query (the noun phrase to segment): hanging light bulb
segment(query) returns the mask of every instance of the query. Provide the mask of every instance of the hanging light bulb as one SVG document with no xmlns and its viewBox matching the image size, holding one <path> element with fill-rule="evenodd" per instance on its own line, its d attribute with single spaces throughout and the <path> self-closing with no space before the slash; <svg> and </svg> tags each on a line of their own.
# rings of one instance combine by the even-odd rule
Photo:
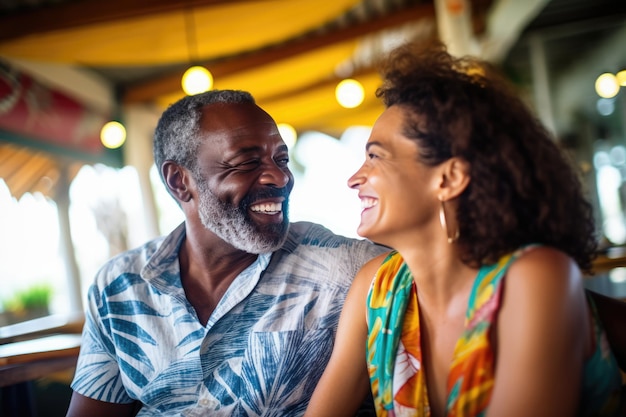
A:
<svg viewBox="0 0 626 417">
<path fill-rule="evenodd" d="M 619 91 L 620 86 L 618 82 L 617 78 L 614 74 L 606 72 L 602 74 L 596 79 L 595 86 L 596 93 L 601 97 L 606 98 L 611 98 L 616 96 Z"/>
<path fill-rule="evenodd" d="M 195 95 L 210 90 L 213 84 L 213 78 L 211 73 L 205 68 L 201 66 L 192 66 L 184 73 L 181 84 L 184 92 L 188 95 Z"/>
<path fill-rule="evenodd" d="M 211 89 L 213 85 L 213 77 L 209 70 L 202 66 L 197 65 L 193 65 L 187 69 L 183 75 L 181 82 L 183 90 L 187 95 L 193 95 L 205 92 Z M 185 24 L 187 43 L 187 48 L 191 62 L 198 61 L 199 53 L 196 38 L 193 9 L 188 9 L 185 13 Z"/>
<path fill-rule="evenodd" d="M 124 126 L 120 123 L 116 121 L 110 121 L 105 124 L 102 128 L 100 133 L 100 137 L 102 144 L 106 147 L 110 149 L 114 149 L 118 148 L 124 144 L 126 137 L 126 130 Z"/>
<path fill-rule="evenodd" d="M 364 88 L 359 82 L 353 79 L 345 79 L 336 86 L 335 93 L 336 99 L 340 105 L 346 108 L 354 108 L 360 105 L 364 99 Z"/>
</svg>

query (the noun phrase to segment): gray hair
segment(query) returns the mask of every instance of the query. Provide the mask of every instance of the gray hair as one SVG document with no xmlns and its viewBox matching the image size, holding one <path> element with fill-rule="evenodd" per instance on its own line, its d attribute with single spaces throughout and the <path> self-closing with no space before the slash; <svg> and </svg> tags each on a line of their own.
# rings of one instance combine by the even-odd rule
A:
<svg viewBox="0 0 626 417">
<path fill-rule="evenodd" d="M 185 97 L 168 107 L 159 120 L 155 130 L 153 148 L 155 163 L 163 182 L 164 180 L 161 170 L 162 163 L 167 160 L 173 161 L 196 174 L 197 170 L 197 151 L 201 142 L 198 134 L 202 108 L 208 105 L 216 103 L 256 103 L 253 97 L 249 92 L 237 90 L 211 90 L 204 93 Z"/>
</svg>

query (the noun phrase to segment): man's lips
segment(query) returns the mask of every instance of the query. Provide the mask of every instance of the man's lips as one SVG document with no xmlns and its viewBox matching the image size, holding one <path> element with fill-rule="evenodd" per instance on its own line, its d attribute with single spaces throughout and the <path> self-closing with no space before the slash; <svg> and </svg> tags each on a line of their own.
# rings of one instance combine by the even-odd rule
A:
<svg viewBox="0 0 626 417">
<path fill-rule="evenodd" d="M 282 212 L 282 201 L 278 202 L 275 201 L 271 202 L 263 202 L 252 204 L 249 209 L 253 212 L 271 215 L 276 214 Z"/>
</svg>

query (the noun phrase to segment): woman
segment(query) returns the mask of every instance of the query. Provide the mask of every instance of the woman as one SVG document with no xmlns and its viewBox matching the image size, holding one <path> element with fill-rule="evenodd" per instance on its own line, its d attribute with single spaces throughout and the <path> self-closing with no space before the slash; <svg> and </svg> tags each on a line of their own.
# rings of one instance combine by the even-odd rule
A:
<svg viewBox="0 0 626 417">
<path fill-rule="evenodd" d="M 375 124 L 366 146 L 366 162 L 349 180 L 349 186 L 357 190 L 363 206 L 358 234 L 395 250 L 366 264 L 356 277 L 343 309 L 333 354 L 305 416 L 351 416 L 371 387 L 378 416 L 531 416 L 618 415 L 620 372 L 607 344 L 592 302 L 585 297 L 582 274 L 590 269 L 596 241 L 591 207 L 584 199 L 578 177 L 546 130 L 504 81 L 489 66 L 471 58 L 454 59 L 440 43 L 424 47 L 412 43 L 393 51 L 383 68 L 384 84 L 377 92 L 387 107 Z"/>
</svg>

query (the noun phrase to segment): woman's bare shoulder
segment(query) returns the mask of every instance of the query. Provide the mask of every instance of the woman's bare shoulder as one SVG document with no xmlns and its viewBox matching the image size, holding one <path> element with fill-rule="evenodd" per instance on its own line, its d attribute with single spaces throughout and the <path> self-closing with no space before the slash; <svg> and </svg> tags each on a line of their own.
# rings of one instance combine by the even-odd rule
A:
<svg viewBox="0 0 626 417">
<path fill-rule="evenodd" d="M 534 247 L 523 252 L 519 257 L 511 266 L 507 274 L 507 282 L 515 281 L 519 281 L 519 285 L 531 286 L 544 291 L 562 291 L 564 287 L 579 286 L 582 284 L 582 273 L 573 259 L 569 255 L 558 249 L 546 246 Z"/>
<path fill-rule="evenodd" d="M 364 264 L 361 268 L 357 274 L 357 278 L 361 276 L 365 276 L 371 278 L 372 278 L 377 271 L 380 267 L 384 260 L 388 257 L 390 252 L 386 252 L 379 255 L 373 258 Z"/>
<path fill-rule="evenodd" d="M 389 253 L 388 252 L 379 255 L 366 262 L 357 273 L 354 279 L 352 286 L 352 292 L 360 292 L 358 293 L 366 292 L 370 285 L 377 271 Z"/>
</svg>

